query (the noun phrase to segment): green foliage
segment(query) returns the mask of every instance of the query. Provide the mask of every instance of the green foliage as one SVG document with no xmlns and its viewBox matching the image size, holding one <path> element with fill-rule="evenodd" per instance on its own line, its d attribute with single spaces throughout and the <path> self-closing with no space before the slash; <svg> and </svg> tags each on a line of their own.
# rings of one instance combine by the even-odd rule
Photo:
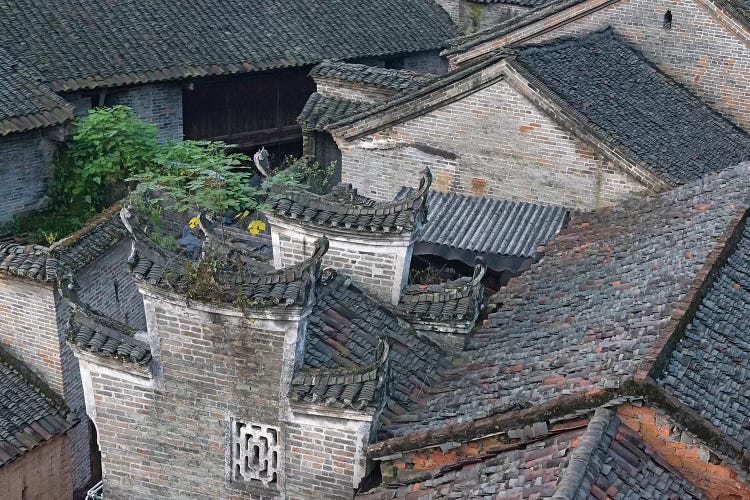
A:
<svg viewBox="0 0 750 500">
<path fill-rule="evenodd" d="M 155 126 L 141 121 L 130 108 L 123 106 L 90 110 L 88 115 L 76 124 L 75 132 L 67 150 L 58 156 L 57 171 L 53 193 L 55 206 L 74 207 L 76 211 L 90 215 L 104 208 L 122 194 L 117 192 L 127 178 L 146 169 L 152 162 L 157 150 L 157 132 Z"/>
<path fill-rule="evenodd" d="M 294 171 L 297 175 L 298 181 L 306 186 L 310 191 L 321 194 L 327 192 L 330 187 L 330 181 L 336 169 L 336 162 L 334 161 L 324 168 L 318 161 L 312 161 L 308 158 L 296 158 L 292 156 L 288 156 L 284 159 L 282 168 L 286 171 Z"/>
<path fill-rule="evenodd" d="M 51 209 L 15 218 L 0 229 L 0 234 L 11 234 L 31 243 L 51 245 L 60 237 L 66 236 L 81 228 L 86 223 L 87 218 L 70 212 Z"/>
<path fill-rule="evenodd" d="M 131 176 L 128 180 L 139 182 L 139 191 L 160 193 L 172 203 L 175 210 L 181 212 L 192 210 L 196 212 L 208 211 L 222 215 L 228 211 L 261 210 L 267 208 L 263 203 L 278 185 L 297 185 L 295 177 L 280 172 L 267 179 L 258 187 L 250 187 L 251 174 L 243 168 L 243 164 L 251 160 L 248 156 L 238 153 L 228 153 L 226 144 L 220 142 L 198 141 L 184 141 L 166 145 L 156 153 L 154 164 L 141 173 Z"/>
<path fill-rule="evenodd" d="M 219 301 L 226 297 L 227 290 L 227 285 L 221 282 L 218 276 L 222 268 L 222 263 L 214 259 L 202 259 L 194 262 L 186 259 L 183 263 L 185 270 L 184 278 L 186 283 L 186 295 L 188 299 L 192 299 L 206 301 Z"/>
</svg>

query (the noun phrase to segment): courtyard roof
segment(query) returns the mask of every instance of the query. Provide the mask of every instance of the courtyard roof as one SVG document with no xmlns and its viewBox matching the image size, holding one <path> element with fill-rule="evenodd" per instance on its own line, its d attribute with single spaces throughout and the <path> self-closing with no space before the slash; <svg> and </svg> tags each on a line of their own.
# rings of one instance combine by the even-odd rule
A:
<svg viewBox="0 0 750 500">
<path fill-rule="evenodd" d="M 643 163 L 659 177 L 673 185 L 697 179 L 709 172 L 716 171 L 750 159 L 750 136 L 704 103 L 697 97 L 659 70 L 610 29 L 575 38 L 557 40 L 545 44 L 518 48 L 517 60 L 560 101 L 570 107 L 592 127 L 599 130 L 612 143 L 622 148 L 639 163 Z"/>
<path fill-rule="evenodd" d="M 503 451 L 445 469 L 427 479 L 420 479 L 418 475 L 413 482 L 393 488 L 381 487 L 355 497 L 360 500 L 480 498 L 506 499 L 527 499 L 550 498 L 556 500 L 573 500 L 595 498 L 660 498 L 677 500 L 704 499 L 705 495 L 644 442 L 640 434 L 626 426 L 612 410 L 600 409 L 584 424 L 572 428 L 550 429 L 538 439 L 506 446 Z"/>
<path fill-rule="evenodd" d="M 75 421 L 69 411 L 59 398 L 49 397 L 39 386 L 44 384 L 24 366 L 0 348 L 0 467 L 10 462 L 55 436 L 63 433 L 70 429 Z"/>
<path fill-rule="evenodd" d="M 449 440 L 451 435 L 466 437 L 487 428 L 495 428 L 497 417 L 514 412 L 553 412 L 571 402 L 610 398 L 657 374 L 669 351 L 664 347 L 682 335 L 685 317 L 699 301 L 703 290 L 742 224 L 750 199 L 746 180 L 750 167 L 744 164 L 651 198 L 627 201 L 624 205 L 577 216 L 547 247 L 543 259 L 490 299 L 496 309 L 473 337 L 469 349 L 452 372 L 386 431 L 397 438 L 376 444 L 377 453 L 388 453 L 414 442 L 426 446 L 434 440 Z M 741 355 L 740 345 L 728 352 Z"/>
<path fill-rule="evenodd" d="M 427 221 L 422 232 L 418 235 L 417 247 L 428 245 L 438 247 L 446 247 L 483 256 L 492 268 L 493 256 L 510 256 L 526 258 L 534 258 L 537 254 L 538 248 L 554 238 L 564 225 L 568 217 L 568 209 L 557 206 L 479 197 L 435 191 L 429 191 L 427 198 Z M 401 198 L 413 192 L 412 188 L 402 187 L 396 198 Z"/>
<path fill-rule="evenodd" d="M 162 0 L 146 2 L 110 2 L 102 0 L 63 2 L 49 2 L 45 0 L 1 0 L 0 46 L 8 50 L 11 56 L 37 71 L 53 91 L 64 91 L 113 86 L 311 65 L 326 59 L 347 59 L 388 56 L 439 49 L 449 39 L 459 35 L 460 31 L 443 9 L 432 0 L 360 0 L 341 2 L 322 0 L 200 0 L 189 2 Z"/>
<path fill-rule="evenodd" d="M 18 62 L 0 48 L 0 136 L 15 132 L 19 132 L 61 124 L 73 117 L 73 107 L 40 82 L 38 76 L 34 76 L 32 72 L 22 67 Z"/>
</svg>

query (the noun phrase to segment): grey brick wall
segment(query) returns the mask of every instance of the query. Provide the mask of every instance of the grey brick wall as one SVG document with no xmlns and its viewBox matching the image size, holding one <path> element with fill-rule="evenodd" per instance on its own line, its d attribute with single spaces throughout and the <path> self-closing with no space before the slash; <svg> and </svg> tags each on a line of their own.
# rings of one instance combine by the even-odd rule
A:
<svg viewBox="0 0 750 500">
<path fill-rule="evenodd" d="M 362 450 L 366 445 L 364 440 L 368 434 L 369 422 L 354 422 L 344 427 L 328 423 L 332 419 L 320 418 L 315 419 L 305 418 L 287 425 L 287 495 L 289 499 L 310 500 L 350 500 L 364 467 Z"/>
<path fill-rule="evenodd" d="M 53 129 L 45 129 L 11 134 L 0 138 L 0 224 L 9 221 L 15 215 L 23 213 L 46 204 L 44 200 L 52 181 L 54 171 L 52 160 L 56 146 L 55 142 L 44 136 Z"/>
<path fill-rule="evenodd" d="M 108 96 L 107 103 L 111 105 L 124 105 L 133 109 L 138 116 L 144 120 L 157 126 L 160 141 L 165 142 L 169 140 L 182 140 L 183 136 L 182 101 L 182 88 L 180 83 L 162 83 L 127 87 Z"/>
<path fill-rule="evenodd" d="M 97 428 L 102 458 L 105 497 L 109 500 L 150 499 L 244 499 L 249 498 L 350 499 L 365 470 L 364 450 L 370 431 L 370 422 L 365 416 L 352 420 L 345 417 L 307 415 L 305 411 L 291 411 L 287 397 L 297 343 L 300 309 L 255 312 L 183 302 L 154 291 L 147 291 L 144 300 L 154 358 L 152 379 L 136 373 L 120 362 L 108 362 L 89 357 L 82 361 L 84 385 L 88 388 L 87 400 Z M 280 482 L 268 487 L 230 478 L 229 432 L 232 419 L 250 423 L 274 426 L 280 429 Z"/>
<path fill-rule="evenodd" d="M 269 217 L 273 242 L 274 266 L 280 268 L 291 266 L 303 261 L 312 254 L 315 241 L 325 234 L 329 240 L 329 249 L 323 258 L 323 267 L 330 267 L 336 270 L 350 275 L 357 285 L 387 303 L 397 303 L 407 278 L 411 259 L 410 233 L 402 235 L 383 236 L 372 234 L 359 235 L 354 233 L 349 237 L 336 231 L 291 224 L 287 219 L 283 221 L 275 217 Z"/>
<path fill-rule="evenodd" d="M 347 144 L 342 149 L 342 181 L 357 186 L 362 194 L 381 200 L 391 200 L 401 186 L 416 178 L 426 165 L 431 169 L 434 177 L 433 189 L 496 198 L 553 204 L 584 209 L 590 209 L 614 203 L 644 188 L 600 156 L 590 147 L 570 135 L 543 114 L 504 79 L 481 90 L 432 111 Z"/>
<path fill-rule="evenodd" d="M 146 330 L 146 323 L 142 297 L 129 271 L 127 261 L 132 243 L 126 238 L 109 250 L 101 257 L 76 273 L 75 277 L 81 288 L 79 292 L 80 298 L 91 306 L 112 318 L 130 325 L 134 328 L 141 330 Z"/>
<path fill-rule="evenodd" d="M 439 55 L 439 51 L 434 52 L 427 52 L 419 54 L 415 54 L 404 58 L 404 62 L 403 69 L 424 73 L 430 73 L 440 75 L 448 72 L 448 64 L 447 60 Z"/>
<path fill-rule="evenodd" d="M 155 84 L 137 85 L 108 90 L 105 96 L 105 104 L 109 106 L 122 105 L 130 107 L 142 119 L 157 126 L 160 141 L 183 140 L 182 83 L 176 82 Z M 64 94 L 65 99 L 74 106 L 76 117 L 85 117 L 91 107 L 92 102 L 92 95 L 76 93 Z M 93 101 L 99 102 L 98 97 L 94 96 Z"/>
<path fill-rule="evenodd" d="M 651 61 L 667 74 L 693 91 L 709 104 L 746 130 L 750 129 L 750 32 L 716 10 L 715 6 L 704 0 L 688 0 L 677 2 L 662 0 L 621 0 L 572 22 L 564 21 L 587 10 L 604 4 L 606 0 L 589 0 L 554 16 L 451 57 L 451 64 L 463 64 L 473 57 L 511 44 L 540 42 L 554 38 L 597 30 L 610 26 L 623 35 Z M 665 30 L 662 26 L 663 15 L 668 8 L 673 14 L 672 30 Z M 548 29 L 558 23 L 563 23 L 556 29 Z M 545 29 L 544 35 L 535 34 Z"/>
<path fill-rule="evenodd" d="M 0 279 L 0 340 L 10 353 L 28 366 L 54 391 L 61 396 L 65 395 L 63 382 L 62 363 L 60 356 L 61 340 L 58 333 L 54 293 L 51 285 L 43 284 L 29 280 L 2 275 Z"/>
<path fill-rule="evenodd" d="M 459 8 L 459 25 L 465 33 L 470 34 L 493 26 L 528 12 L 532 8 L 502 3 L 486 3 L 482 4 L 465 0 L 461 0 Z"/>
<path fill-rule="evenodd" d="M 435 0 L 451 17 L 456 24 L 459 24 L 459 13 L 460 11 L 459 6 L 460 0 Z"/>
<path fill-rule="evenodd" d="M 150 331 L 158 337 L 163 388 L 155 391 L 119 377 L 106 370 L 91 369 L 91 381 L 96 401 L 95 422 L 98 430 L 105 478 L 105 496 L 109 499 L 185 499 L 276 498 L 283 489 L 256 487 L 249 483 L 229 481 L 228 442 L 230 418 L 256 423 L 282 427 L 282 443 L 286 436 L 281 419 L 282 403 L 285 341 L 290 337 L 296 338 L 297 321 L 271 320 L 244 317 L 238 310 L 226 315 L 215 309 L 205 310 L 194 305 L 182 305 L 146 298 L 145 303 Z"/>
</svg>

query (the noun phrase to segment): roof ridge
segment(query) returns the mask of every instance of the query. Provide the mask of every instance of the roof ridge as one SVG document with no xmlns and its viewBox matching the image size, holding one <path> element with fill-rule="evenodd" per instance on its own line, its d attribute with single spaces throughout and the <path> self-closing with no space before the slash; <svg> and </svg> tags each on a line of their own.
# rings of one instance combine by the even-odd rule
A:
<svg viewBox="0 0 750 500">
<path fill-rule="evenodd" d="M 374 232 L 401 232 L 414 229 L 425 221 L 427 202 L 427 193 L 432 182 L 432 174 L 428 167 L 422 171 L 419 187 L 409 198 L 397 199 L 387 202 L 359 203 L 346 203 L 333 199 L 328 195 L 323 196 L 303 190 L 286 191 L 280 194 L 272 203 L 272 209 L 278 216 L 307 222 L 315 225 Z M 356 193 L 352 193 L 352 200 Z"/>
<path fill-rule="evenodd" d="M 557 489 L 550 500 L 575 500 L 579 489 L 589 470 L 593 455 L 607 438 L 606 448 L 612 440 L 611 428 L 619 426 L 620 421 L 615 412 L 606 408 L 600 407 L 595 412 L 589 423 L 585 432 L 580 436 L 578 445 L 573 451 L 569 461 L 558 483 Z M 602 462 L 595 462 L 594 465 L 601 467 Z"/>
</svg>

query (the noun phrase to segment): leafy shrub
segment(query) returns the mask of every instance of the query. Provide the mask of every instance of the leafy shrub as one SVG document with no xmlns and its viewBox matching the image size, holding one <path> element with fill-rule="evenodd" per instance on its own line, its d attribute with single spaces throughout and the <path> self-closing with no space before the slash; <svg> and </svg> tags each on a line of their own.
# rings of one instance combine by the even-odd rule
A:
<svg viewBox="0 0 750 500">
<path fill-rule="evenodd" d="M 153 162 L 157 149 L 157 131 L 155 126 L 139 119 L 129 107 L 115 106 L 110 108 L 98 108 L 90 110 L 88 115 L 77 123 L 73 137 L 67 149 L 58 156 L 53 197 L 56 206 L 70 207 L 83 214 L 92 214 L 106 207 L 124 194 L 121 190 L 125 180 L 132 175 L 144 170 Z"/>
<path fill-rule="evenodd" d="M 166 145 L 157 152 L 154 162 L 142 173 L 134 175 L 127 180 L 139 182 L 139 191 L 158 192 L 173 203 L 173 208 L 179 212 L 192 211 L 196 212 L 207 211 L 222 215 L 229 211 L 242 211 L 261 210 L 267 208 L 263 203 L 277 186 L 298 184 L 294 177 L 284 173 L 279 173 L 267 178 L 258 188 L 250 185 L 251 174 L 241 167 L 251 158 L 239 153 L 228 153 L 226 144 L 221 142 L 199 141 L 184 141 Z"/>
</svg>

